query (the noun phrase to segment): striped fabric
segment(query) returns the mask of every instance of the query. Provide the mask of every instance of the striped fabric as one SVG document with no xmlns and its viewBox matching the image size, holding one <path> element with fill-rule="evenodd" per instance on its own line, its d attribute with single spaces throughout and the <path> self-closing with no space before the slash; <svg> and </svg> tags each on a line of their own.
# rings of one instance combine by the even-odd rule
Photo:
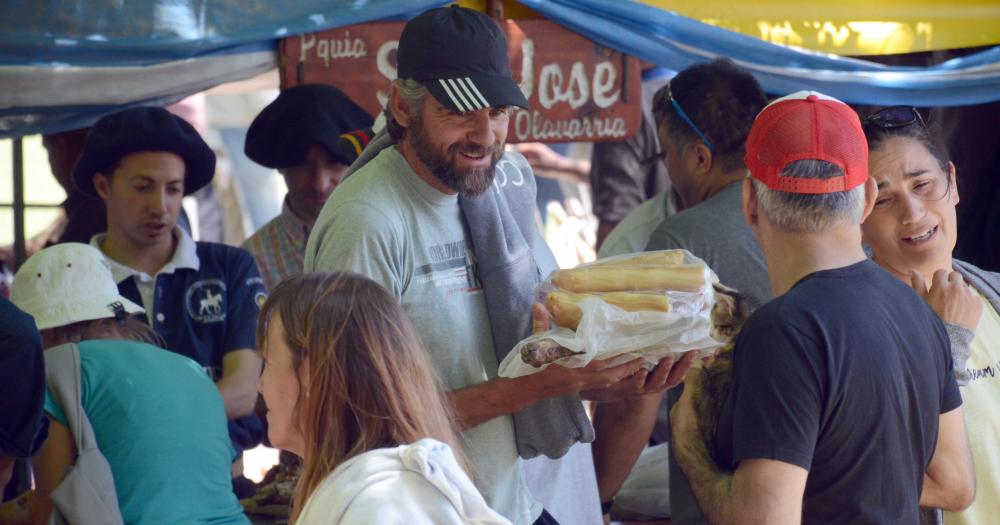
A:
<svg viewBox="0 0 1000 525">
<path fill-rule="evenodd" d="M 294 274 L 303 273 L 304 253 L 311 227 L 295 215 L 288 207 L 287 196 L 280 214 L 261 228 L 244 243 L 242 247 L 250 252 L 256 261 L 267 290 L 271 290 L 284 279 Z"/>
</svg>

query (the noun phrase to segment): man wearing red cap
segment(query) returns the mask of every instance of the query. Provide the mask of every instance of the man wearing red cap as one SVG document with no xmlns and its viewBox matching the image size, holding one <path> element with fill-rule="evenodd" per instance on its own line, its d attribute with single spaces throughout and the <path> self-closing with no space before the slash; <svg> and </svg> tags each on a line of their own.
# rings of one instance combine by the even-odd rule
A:
<svg viewBox="0 0 1000 525">
<path fill-rule="evenodd" d="M 860 222 L 871 211 L 877 192 L 868 174 L 866 141 L 856 114 L 845 104 L 817 93 L 801 92 L 771 102 L 757 117 L 746 143 L 746 162 L 752 177 L 743 182 L 743 213 L 764 253 L 775 297 L 747 320 L 735 344 L 731 389 L 722 406 L 713 443 L 700 441 L 692 404 L 698 380 L 693 381 L 672 413 L 674 452 L 710 523 L 918 523 L 920 505 L 965 508 L 972 500 L 975 489 L 959 395 L 953 374 L 947 334 L 941 322 L 911 289 L 866 258 L 861 246 Z"/>
</svg>

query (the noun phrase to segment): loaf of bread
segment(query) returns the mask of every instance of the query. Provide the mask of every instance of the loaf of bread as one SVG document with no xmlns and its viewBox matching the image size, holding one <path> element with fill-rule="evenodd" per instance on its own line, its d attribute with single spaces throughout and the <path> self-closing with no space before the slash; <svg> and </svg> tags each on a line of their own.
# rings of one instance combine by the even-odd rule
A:
<svg viewBox="0 0 1000 525">
<path fill-rule="evenodd" d="M 537 333 L 518 347 L 520 361 L 537 369 L 549 363 L 564 361 L 566 366 L 578 366 L 593 359 L 634 352 L 650 360 L 662 359 L 665 354 L 695 351 L 704 356 L 723 345 L 732 342 L 748 315 L 746 304 L 741 294 L 716 282 L 714 274 L 704 263 L 684 250 L 666 250 L 655 252 L 632 254 L 588 264 L 572 269 L 556 270 L 539 289 L 554 327 L 549 332 Z M 521 364 L 504 365 L 515 375 L 527 373 Z M 615 308 L 602 308 L 598 300 Z M 624 314 L 643 311 L 644 315 Z"/>
<path fill-rule="evenodd" d="M 588 297 L 596 297 L 611 305 L 616 306 L 630 312 L 645 311 L 669 312 L 669 299 L 665 293 L 612 292 L 597 294 L 581 294 L 563 291 L 558 289 L 548 293 L 545 305 L 557 325 L 575 330 L 579 324 L 582 317 L 582 311 L 579 306 L 579 302 Z"/>
<path fill-rule="evenodd" d="M 602 266 L 674 266 L 683 264 L 684 260 L 684 254 L 682 250 L 663 250 L 665 251 L 648 252 L 640 253 L 620 258 L 616 258 L 599 260 L 589 264 L 589 267 Z"/>
<path fill-rule="evenodd" d="M 589 266 L 557 271 L 552 278 L 552 284 L 561 289 L 576 293 L 641 291 L 646 290 L 665 290 L 689 292 L 700 292 L 706 284 L 706 272 L 704 266 L 696 264 L 683 264 L 671 266 L 629 266 L 607 265 Z"/>
</svg>

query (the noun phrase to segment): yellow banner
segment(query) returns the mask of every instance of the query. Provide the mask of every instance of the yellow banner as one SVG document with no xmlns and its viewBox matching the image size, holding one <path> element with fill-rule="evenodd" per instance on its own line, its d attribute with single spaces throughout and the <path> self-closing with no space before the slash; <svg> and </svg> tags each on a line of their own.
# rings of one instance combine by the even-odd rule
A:
<svg viewBox="0 0 1000 525">
<path fill-rule="evenodd" d="M 781 0 L 761 0 L 723 3 L 700 0 L 637 0 L 642 3 L 667 10 L 717 26 L 775 43 L 842 55 L 880 55 L 982 46 L 1000 44 L 1000 2 L 993 0 L 842 0 L 835 2 L 812 2 Z"/>
<path fill-rule="evenodd" d="M 636 0 L 642 3 L 775 43 L 841 55 L 881 55 L 994 45 L 1000 44 L 1000 0 L 841 0 L 834 2 L 815 2 L 784 0 L 760 0 L 736 2 L 711 2 L 703 0 Z M 538 15 L 513 0 L 503 0 L 504 16 L 510 18 L 530 18 Z M 487 0 L 458 0 L 460 5 L 486 11 L 491 3 Z"/>
</svg>

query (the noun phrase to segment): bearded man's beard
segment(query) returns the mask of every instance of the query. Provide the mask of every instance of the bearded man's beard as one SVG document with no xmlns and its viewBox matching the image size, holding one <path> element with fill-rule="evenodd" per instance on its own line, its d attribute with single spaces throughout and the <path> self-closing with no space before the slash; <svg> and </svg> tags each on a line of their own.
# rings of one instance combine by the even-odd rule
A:
<svg viewBox="0 0 1000 525">
<path fill-rule="evenodd" d="M 461 142 L 450 145 L 445 152 L 441 152 L 431 143 L 429 133 L 425 130 L 422 119 L 418 118 L 412 120 L 412 124 L 407 130 L 407 137 L 419 160 L 445 185 L 464 197 L 476 197 L 488 190 L 495 176 L 495 168 L 504 151 L 503 141 L 499 141 L 491 146 L 485 148 L 470 142 Z M 491 159 L 490 166 L 459 169 L 456 165 L 455 159 L 461 154 L 476 156 L 489 155 Z"/>
</svg>

